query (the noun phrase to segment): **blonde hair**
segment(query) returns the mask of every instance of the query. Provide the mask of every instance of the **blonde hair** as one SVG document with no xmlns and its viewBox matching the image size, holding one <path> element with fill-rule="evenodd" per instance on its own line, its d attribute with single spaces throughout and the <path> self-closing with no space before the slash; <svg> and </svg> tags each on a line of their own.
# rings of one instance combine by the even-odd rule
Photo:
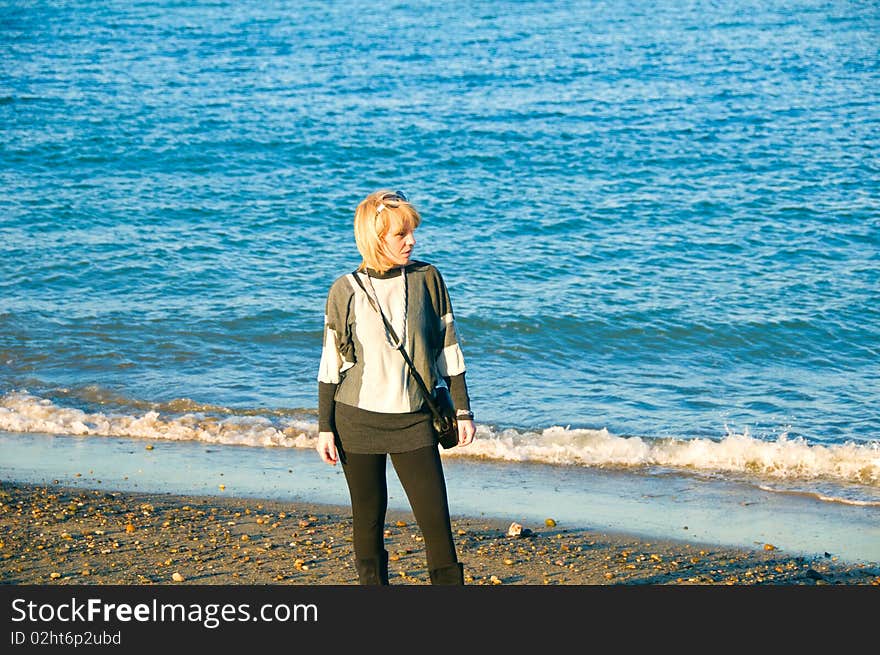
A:
<svg viewBox="0 0 880 655">
<path fill-rule="evenodd" d="M 421 223 L 421 216 L 412 204 L 400 198 L 395 191 L 383 189 L 371 193 L 360 202 L 355 212 L 354 229 L 356 243 L 363 260 L 358 269 L 362 271 L 368 268 L 383 273 L 395 266 L 385 249 L 384 238 L 390 230 L 415 229 Z"/>
</svg>

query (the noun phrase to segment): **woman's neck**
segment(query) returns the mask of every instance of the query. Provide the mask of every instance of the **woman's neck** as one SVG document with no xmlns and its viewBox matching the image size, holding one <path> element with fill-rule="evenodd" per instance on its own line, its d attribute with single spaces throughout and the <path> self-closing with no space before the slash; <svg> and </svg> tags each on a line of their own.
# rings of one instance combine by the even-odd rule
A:
<svg viewBox="0 0 880 655">
<path fill-rule="evenodd" d="M 395 265 L 383 271 L 379 271 L 369 267 L 365 267 L 364 270 L 369 276 L 379 278 L 385 278 L 394 277 L 398 275 L 406 268 L 407 264 L 403 265 Z"/>
</svg>

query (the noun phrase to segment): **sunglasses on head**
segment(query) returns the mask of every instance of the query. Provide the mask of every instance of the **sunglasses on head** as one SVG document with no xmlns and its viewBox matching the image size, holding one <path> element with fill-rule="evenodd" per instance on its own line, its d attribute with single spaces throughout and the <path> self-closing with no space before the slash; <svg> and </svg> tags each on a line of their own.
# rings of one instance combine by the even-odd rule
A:
<svg viewBox="0 0 880 655">
<path fill-rule="evenodd" d="M 376 211 L 376 219 L 382 211 L 388 207 L 397 208 L 401 202 L 408 202 L 408 201 L 404 193 L 400 191 L 384 193 L 380 198 L 380 201 Z"/>
</svg>

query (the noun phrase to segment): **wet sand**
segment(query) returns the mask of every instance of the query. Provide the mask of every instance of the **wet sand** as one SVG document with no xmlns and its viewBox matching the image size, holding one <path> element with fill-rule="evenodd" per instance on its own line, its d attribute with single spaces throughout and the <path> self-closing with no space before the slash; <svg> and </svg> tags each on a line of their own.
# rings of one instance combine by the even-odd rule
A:
<svg viewBox="0 0 880 655">
<path fill-rule="evenodd" d="M 237 498 L 138 493 L 0 482 L 0 583 L 14 585 L 238 585 L 350 585 L 358 583 L 352 561 L 350 509 L 346 507 Z M 541 524 L 522 523 L 512 511 L 509 521 L 453 516 L 453 530 L 468 585 L 880 585 L 880 564 L 849 564 L 829 555 L 813 558 L 787 554 L 769 543 L 750 549 L 663 540 L 649 540 L 629 535 L 570 529 L 549 519 Z M 421 534 L 410 512 L 389 511 L 385 527 L 392 585 L 429 585 Z M 523 526 L 519 536 L 508 535 L 511 522 Z"/>
</svg>

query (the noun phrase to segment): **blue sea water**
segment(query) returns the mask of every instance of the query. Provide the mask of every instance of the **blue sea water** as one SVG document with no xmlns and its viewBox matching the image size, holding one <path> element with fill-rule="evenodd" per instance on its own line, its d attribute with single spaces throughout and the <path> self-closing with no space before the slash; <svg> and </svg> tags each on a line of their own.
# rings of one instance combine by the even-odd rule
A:
<svg viewBox="0 0 880 655">
<path fill-rule="evenodd" d="M 657 3 L 640 0 L 565 2 L 208 2 L 0 2 L 0 418 L 5 478 L 24 474 L 11 445 L 26 434 L 206 442 L 222 447 L 310 448 L 316 429 L 316 382 L 325 295 L 334 278 L 359 264 L 352 232 L 353 209 L 364 195 L 379 187 L 402 188 L 423 214 L 415 256 L 438 265 L 450 288 L 480 432 L 476 444 L 449 456 L 516 468 L 525 463 L 742 482 L 769 493 L 795 492 L 876 512 L 880 499 L 880 7 L 875 3 L 818 0 Z"/>
</svg>

